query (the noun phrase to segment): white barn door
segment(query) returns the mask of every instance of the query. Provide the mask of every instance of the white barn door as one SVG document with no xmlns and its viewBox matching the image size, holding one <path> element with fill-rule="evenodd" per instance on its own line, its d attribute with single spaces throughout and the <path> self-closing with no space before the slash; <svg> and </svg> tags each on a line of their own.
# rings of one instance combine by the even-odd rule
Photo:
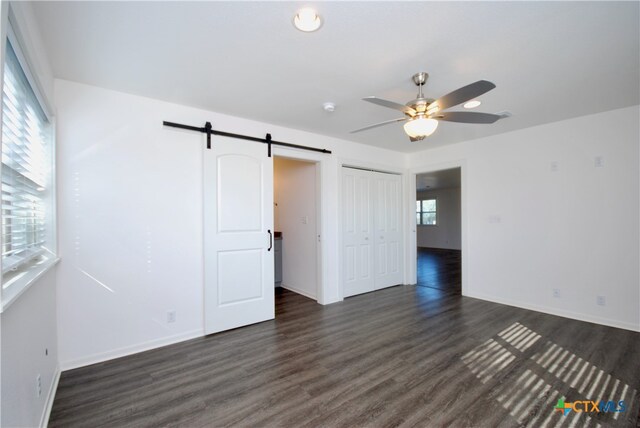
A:
<svg viewBox="0 0 640 428">
<path fill-rule="evenodd" d="M 259 322 L 274 318 L 274 276 L 273 241 L 269 233 L 273 233 L 273 158 L 268 158 L 265 144 L 216 136 L 211 150 L 204 148 L 204 291 L 205 335 Z"/>
</svg>

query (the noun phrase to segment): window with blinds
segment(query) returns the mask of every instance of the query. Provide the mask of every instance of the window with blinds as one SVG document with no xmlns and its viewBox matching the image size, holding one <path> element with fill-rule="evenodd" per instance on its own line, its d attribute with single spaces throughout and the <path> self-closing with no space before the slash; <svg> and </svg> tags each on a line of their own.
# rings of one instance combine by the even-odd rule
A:
<svg viewBox="0 0 640 428">
<path fill-rule="evenodd" d="M 51 143 L 49 122 L 20 63 L 14 46 L 7 39 L 4 70 L 2 108 L 2 152 L 1 181 L 2 219 L 2 272 L 4 281 L 6 273 L 25 269 L 45 253 L 48 230 L 48 200 L 51 171 L 50 147 Z"/>
<path fill-rule="evenodd" d="M 419 200 L 416 201 L 416 225 L 430 225 L 435 226 L 437 221 L 437 201 L 434 197 L 429 199 Z"/>
</svg>

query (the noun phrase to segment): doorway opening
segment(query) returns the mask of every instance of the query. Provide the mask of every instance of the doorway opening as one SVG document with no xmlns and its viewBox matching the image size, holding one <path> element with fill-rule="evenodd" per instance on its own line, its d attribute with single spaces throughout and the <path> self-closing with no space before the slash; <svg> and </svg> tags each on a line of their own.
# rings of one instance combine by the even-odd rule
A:
<svg viewBox="0 0 640 428">
<path fill-rule="evenodd" d="M 417 254 L 416 270 L 417 276 L 417 286 L 429 288 L 434 294 L 445 295 L 460 295 L 462 286 L 462 238 L 461 191 L 461 168 L 450 168 L 416 175 L 416 232 Z"/>
<path fill-rule="evenodd" d="M 317 301 L 319 297 L 318 287 L 319 283 L 319 232 L 320 228 L 319 201 L 319 163 L 311 161 L 275 156 L 273 161 L 274 169 L 274 246 L 276 309 L 276 316 L 278 315 L 277 306 L 278 297 L 291 292 Z"/>
</svg>

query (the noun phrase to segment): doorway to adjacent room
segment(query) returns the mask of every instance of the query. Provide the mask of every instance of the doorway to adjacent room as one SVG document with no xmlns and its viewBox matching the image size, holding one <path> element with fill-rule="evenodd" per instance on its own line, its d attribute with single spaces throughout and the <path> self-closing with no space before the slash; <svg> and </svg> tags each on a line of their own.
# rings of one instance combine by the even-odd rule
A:
<svg viewBox="0 0 640 428">
<path fill-rule="evenodd" d="M 274 181 L 275 275 L 275 289 L 276 295 L 288 292 L 293 292 L 317 301 L 319 296 L 318 289 L 319 235 L 320 225 L 318 189 L 319 177 L 318 162 L 275 156 L 274 161 Z"/>
<path fill-rule="evenodd" d="M 461 294 L 461 265 L 462 261 L 461 230 L 461 168 L 456 168 L 416 174 L 416 230 L 417 260 L 416 269 L 418 286 L 431 288 L 439 293 L 450 294 Z"/>
</svg>

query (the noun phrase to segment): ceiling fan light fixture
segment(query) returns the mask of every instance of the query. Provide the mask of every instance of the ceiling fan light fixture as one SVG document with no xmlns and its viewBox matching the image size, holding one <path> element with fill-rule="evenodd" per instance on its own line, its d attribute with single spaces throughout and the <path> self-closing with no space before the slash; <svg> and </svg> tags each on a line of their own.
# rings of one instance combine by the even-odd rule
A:
<svg viewBox="0 0 640 428">
<path fill-rule="evenodd" d="M 423 95 L 422 88 L 428 77 L 428 73 L 420 72 L 413 76 L 413 82 L 419 87 L 417 98 L 403 105 L 399 103 L 371 96 L 363 98 L 363 100 L 384 107 L 404 112 L 404 117 L 397 119 L 392 119 L 352 131 L 354 133 L 363 131 L 394 123 L 404 122 L 404 130 L 412 142 L 419 141 L 433 134 L 437 128 L 440 121 L 474 124 L 492 124 L 498 120 L 509 116 L 496 114 L 461 111 L 446 112 L 447 109 L 464 104 L 468 109 L 478 106 L 481 102 L 476 98 L 497 87 L 492 82 L 485 80 L 480 80 L 455 90 L 437 99 L 428 98 Z"/>
<path fill-rule="evenodd" d="M 467 102 L 462 106 L 466 109 L 472 109 L 477 107 L 481 105 L 481 101 L 477 100 L 472 100 Z"/>
<path fill-rule="evenodd" d="M 312 32 L 317 30 L 322 26 L 322 21 L 318 13 L 314 9 L 310 8 L 304 8 L 299 10 L 294 17 L 293 23 L 296 28 L 301 31 L 306 32 Z"/>
<path fill-rule="evenodd" d="M 427 115 L 431 115 L 439 111 L 440 109 L 437 103 L 433 103 L 427 106 L 426 111 Z"/>
<path fill-rule="evenodd" d="M 408 121 L 404 124 L 404 129 L 407 135 L 413 138 L 427 137 L 434 133 L 438 126 L 438 121 L 434 119 L 431 119 L 423 117 L 419 117 Z"/>
</svg>

